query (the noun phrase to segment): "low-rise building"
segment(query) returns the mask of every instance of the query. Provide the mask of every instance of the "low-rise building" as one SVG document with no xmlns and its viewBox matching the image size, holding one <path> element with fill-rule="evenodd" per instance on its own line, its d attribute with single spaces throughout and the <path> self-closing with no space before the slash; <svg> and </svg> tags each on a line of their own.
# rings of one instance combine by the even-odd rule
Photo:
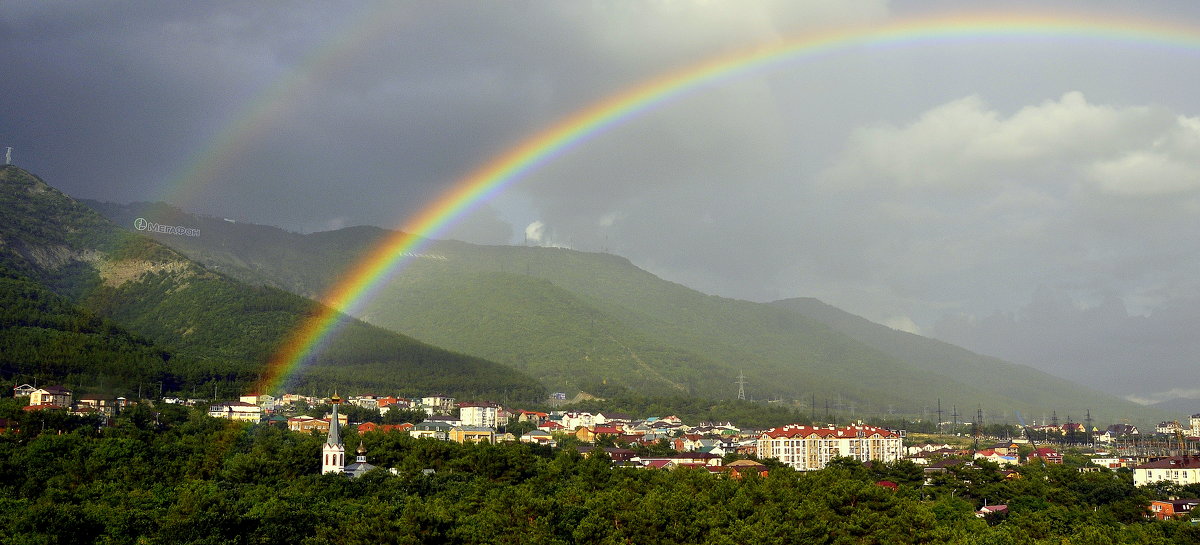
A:
<svg viewBox="0 0 1200 545">
<path fill-rule="evenodd" d="M 76 412 L 83 414 L 89 413 L 94 414 L 98 413 L 108 416 L 114 416 L 118 408 L 117 399 L 111 396 L 100 394 L 86 394 L 79 397 L 75 404 L 76 406 Z"/>
<path fill-rule="evenodd" d="M 449 432 L 454 427 L 444 422 L 432 421 L 424 421 L 413 426 L 408 432 L 411 437 L 418 438 L 427 438 L 441 440 L 447 440 L 449 437 Z"/>
<path fill-rule="evenodd" d="M 1149 515 L 1159 520 L 1164 520 L 1180 518 L 1188 518 L 1192 513 L 1196 511 L 1196 507 L 1200 504 L 1200 499 L 1151 500 L 1149 507 Z"/>
<path fill-rule="evenodd" d="M 224 418 L 232 420 L 242 421 L 257 422 L 261 420 L 262 414 L 261 408 L 257 405 L 240 401 L 229 401 L 211 405 L 208 412 L 209 416 L 217 418 Z"/>
<path fill-rule="evenodd" d="M 1136 466 L 1134 470 L 1134 484 L 1139 486 L 1162 481 L 1167 481 L 1179 485 L 1186 485 L 1200 483 L 1200 457 L 1188 456 L 1172 456 Z"/>
<path fill-rule="evenodd" d="M 1059 464 L 1063 463 L 1063 455 L 1054 449 L 1052 448 L 1038 448 L 1029 454 L 1030 461 L 1036 460 L 1040 460 L 1048 464 Z"/>
<path fill-rule="evenodd" d="M 61 386 L 51 386 L 34 390 L 30 395 L 30 405 L 47 406 L 53 406 L 65 408 L 69 408 L 72 403 L 72 392 Z"/>
<path fill-rule="evenodd" d="M 526 443 L 550 446 L 552 447 L 557 446 L 557 442 L 554 440 L 552 435 L 548 432 L 540 430 L 533 430 L 519 437 L 521 442 Z"/>
<path fill-rule="evenodd" d="M 451 428 L 448 434 L 449 440 L 460 443 L 495 443 L 495 431 L 491 428 L 464 425 Z"/>
<path fill-rule="evenodd" d="M 974 458 L 985 460 L 996 463 L 1002 467 L 1018 464 L 1019 462 L 1017 454 L 1010 455 L 1000 453 L 992 449 L 985 449 L 979 451 L 974 454 Z"/>
<path fill-rule="evenodd" d="M 1179 421 L 1164 421 L 1159 423 L 1155 428 L 1155 432 L 1159 434 L 1172 435 L 1182 431 L 1183 428 Z"/>
</svg>

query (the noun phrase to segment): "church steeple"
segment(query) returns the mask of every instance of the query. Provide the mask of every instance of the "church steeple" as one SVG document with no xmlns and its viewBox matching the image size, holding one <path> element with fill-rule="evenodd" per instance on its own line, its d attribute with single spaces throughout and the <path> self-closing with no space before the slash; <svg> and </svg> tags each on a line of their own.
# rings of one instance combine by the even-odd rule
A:
<svg viewBox="0 0 1200 545">
<path fill-rule="evenodd" d="M 322 449 L 322 473 L 339 473 L 345 471 L 345 449 L 340 436 L 338 414 L 337 408 L 342 399 L 335 393 L 331 398 L 332 410 L 328 438 Z"/>
</svg>

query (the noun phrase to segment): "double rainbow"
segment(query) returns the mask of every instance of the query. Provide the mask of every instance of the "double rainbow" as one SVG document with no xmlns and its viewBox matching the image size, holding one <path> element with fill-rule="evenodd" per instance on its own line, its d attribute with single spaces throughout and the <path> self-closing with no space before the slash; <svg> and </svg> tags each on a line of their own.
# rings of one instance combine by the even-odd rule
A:
<svg viewBox="0 0 1200 545">
<path fill-rule="evenodd" d="M 910 20 L 881 25 L 817 32 L 713 59 L 645 81 L 569 115 L 475 170 L 374 248 L 367 257 L 354 265 L 322 299 L 326 306 L 297 329 L 270 362 L 258 386 L 259 393 L 275 391 L 334 334 L 341 313 L 354 315 L 382 284 L 407 262 L 406 255 L 418 252 L 427 239 L 436 237 L 457 219 L 529 173 L 590 138 L 683 95 L 733 79 L 852 47 L 884 47 L 927 43 L 1055 37 L 1082 40 L 1180 47 L 1193 51 L 1200 47 L 1200 30 L 1166 22 L 1056 15 L 1027 15 L 991 14 Z"/>
</svg>

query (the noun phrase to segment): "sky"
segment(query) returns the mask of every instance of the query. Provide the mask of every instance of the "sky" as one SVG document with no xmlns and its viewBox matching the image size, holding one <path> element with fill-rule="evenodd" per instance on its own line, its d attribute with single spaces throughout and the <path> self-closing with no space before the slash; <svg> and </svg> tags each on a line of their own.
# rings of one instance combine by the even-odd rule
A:
<svg viewBox="0 0 1200 545">
<path fill-rule="evenodd" d="M 631 117 L 549 160 L 455 223 L 445 237 L 487 244 L 540 244 L 619 254 L 660 276 L 712 294 L 758 301 L 811 296 L 878 322 L 1023 363 L 1143 402 L 1200 396 L 1200 344 L 1193 338 L 1200 300 L 1200 34 L 1200 3 L 1178 2 L 1061 1 L 1046 13 L 1045 2 L 941 2 L 868 0 L 516 2 L 102 2 L 6 0 L 0 7 L 0 147 L 13 147 L 13 161 L 75 197 L 119 202 L 167 201 L 186 210 L 310 232 L 356 225 L 399 226 L 475 169 L 570 114 L 651 78 L 729 54 L 825 31 L 965 14 L 1039 14 L 1177 25 L 1195 37 L 1188 44 L 1047 34 L 857 45 L 805 56 L 700 88 Z"/>
</svg>

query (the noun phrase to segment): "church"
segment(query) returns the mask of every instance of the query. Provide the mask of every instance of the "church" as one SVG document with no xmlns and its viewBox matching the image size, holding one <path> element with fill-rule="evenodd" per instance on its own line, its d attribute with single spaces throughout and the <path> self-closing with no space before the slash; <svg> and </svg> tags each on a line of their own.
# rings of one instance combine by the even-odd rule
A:
<svg viewBox="0 0 1200 545">
<path fill-rule="evenodd" d="M 328 436 L 322 450 L 322 466 L 321 473 L 342 473 L 352 477 L 359 477 L 376 467 L 366 462 L 365 448 L 361 441 L 356 452 L 356 462 L 351 464 L 345 464 L 345 447 L 340 436 L 340 424 L 338 418 L 338 408 L 342 399 L 335 393 L 331 398 L 332 414 Z"/>
</svg>

